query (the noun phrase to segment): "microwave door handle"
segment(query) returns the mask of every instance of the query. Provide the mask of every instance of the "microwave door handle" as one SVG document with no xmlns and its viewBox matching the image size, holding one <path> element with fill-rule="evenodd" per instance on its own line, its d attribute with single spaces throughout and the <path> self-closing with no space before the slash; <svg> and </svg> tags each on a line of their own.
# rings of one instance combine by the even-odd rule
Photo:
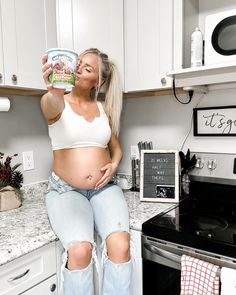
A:
<svg viewBox="0 0 236 295">
<path fill-rule="evenodd" d="M 175 268 L 180 270 L 181 268 L 181 257 L 178 255 L 174 254 L 170 252 L 156 247 L 156 246 L 145 243 L 144 244 L 144 248 L 145 248 L 149 251 L 153 253 L 174 263 Z"/>
</svg>

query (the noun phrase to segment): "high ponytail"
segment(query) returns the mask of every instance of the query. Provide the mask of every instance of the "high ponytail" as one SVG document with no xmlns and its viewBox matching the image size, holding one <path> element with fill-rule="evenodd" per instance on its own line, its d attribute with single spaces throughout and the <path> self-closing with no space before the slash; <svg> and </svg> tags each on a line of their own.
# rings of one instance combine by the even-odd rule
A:
<svg viewBox="0 0 236 295">
<path fill-rule="evenodd" d="M 110 76 L 108 85 L 107 90 L 105 94 L 105 104 L 111 123 L 113 133 L 117 136 L 119 135 L 120 125 L 120 119 L 122 108 L 122 98 L 123 100 L 122 94 L 120 77 L 116 66 L 114 63 L 110 62 Z"/>
</svg>

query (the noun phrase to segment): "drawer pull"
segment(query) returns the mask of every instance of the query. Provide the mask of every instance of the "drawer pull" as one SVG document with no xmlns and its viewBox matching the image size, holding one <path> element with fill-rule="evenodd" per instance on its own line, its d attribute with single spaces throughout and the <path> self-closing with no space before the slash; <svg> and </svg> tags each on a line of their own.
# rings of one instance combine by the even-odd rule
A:
<svg viewBox="0 0 236 295">
<path fill-rule="evenodd" d="M 56 290 L 56 284 L 52 284 L 50 288 L 50 291 L 53 292 Z"/>
<path fill-rule="evenodd" d="M 12 277 L 8 279 L 8 282 L 12 282 L 17 280 L 25 276 L 29 273 L 30 269 L 27 269 L 25 272 L 15 277 Z"/>
</svg>

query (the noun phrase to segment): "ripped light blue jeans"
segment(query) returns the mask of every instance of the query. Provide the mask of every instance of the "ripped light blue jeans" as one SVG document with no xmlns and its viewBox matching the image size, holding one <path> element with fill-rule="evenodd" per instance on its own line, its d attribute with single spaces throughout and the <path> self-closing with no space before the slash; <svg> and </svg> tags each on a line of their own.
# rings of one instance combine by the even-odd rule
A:
<svg viewBox="0 0 236 295">
<path fill-rule="evenodd" d="M 85 190 L 75 188 L 66 183 L 53 172 L 49 179 L 49 184 L 46 199 L 46 204 L 51 225 L 55 233 L 60 240 L 65 250 L 62 269 L 64 282 L 64 295 L 94 295 L 93 276 L 93 261 L 97 265 L 97 258 L 94 239 L 94 228 L 102 239 L 102 243 L 105 247 L 105 240 L 111 233 L 118 232 L 129 232 L 129 220 L 127 204 L 124 198 L 123 193 L 119 186 L 110 183 L 97 190 L 93 189 Z M 132 271 L 132 264 L 131 260 L 125 263 L 118 264 L 111 262 L 105 253 L 106 258 L 103 261 L 102 287 L 99 288 L 102 295 L 130 295 Z M 74 242 L 87 241 L 93 245 L 93 257 L 91 263 L 84 269 L 70 271 L 65 266 L 67 259 L 67 250 Z"/>
</svg>

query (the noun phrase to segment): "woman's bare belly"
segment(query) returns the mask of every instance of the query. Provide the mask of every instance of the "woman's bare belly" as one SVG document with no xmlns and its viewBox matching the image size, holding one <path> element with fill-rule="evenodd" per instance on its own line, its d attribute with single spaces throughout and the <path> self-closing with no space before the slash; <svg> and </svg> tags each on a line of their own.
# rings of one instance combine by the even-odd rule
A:
<svg viewBox="0 0 236 295">
<path fill-rule="evenodd" d="M 103 176 L 104 172 L 101 172 L 101 168 L 107 164 L 111 162 L 111 158 L 107 149 L 96 147 L 87 147 L 83 148 L 79 148 L 58 150 L 54 151 L 53 171 L 63 180 L 74 187 L 82 189 L 90 189 L 94 188 L 99 179 Z"/>
</svg>

